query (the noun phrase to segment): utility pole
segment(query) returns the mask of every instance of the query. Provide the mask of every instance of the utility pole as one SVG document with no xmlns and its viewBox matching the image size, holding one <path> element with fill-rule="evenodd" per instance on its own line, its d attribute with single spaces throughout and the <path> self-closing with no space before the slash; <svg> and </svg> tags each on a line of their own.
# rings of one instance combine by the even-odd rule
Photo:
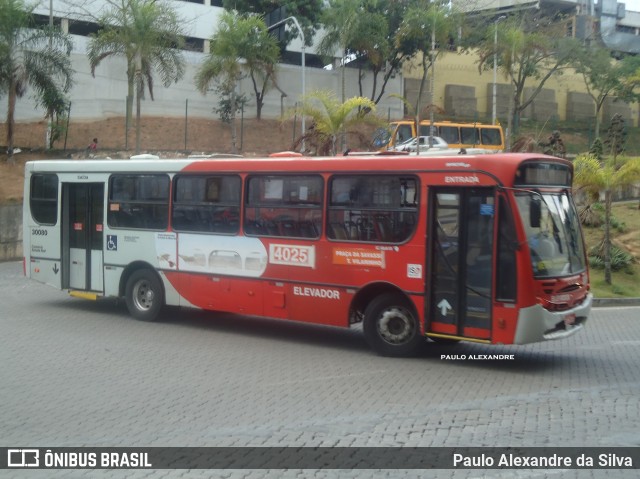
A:
<svg viewBox="0 0 640 479">
<path fill-rule="evenodd" d="M 273 24 L 268 27 L 267 31 L 270 31 L 275 28 L 286 23 L 286 22 L 291 21 L 297 29 L 300 35 L 302 44 L 301 49 L 301 95 L 303 100 L 306 92 L 305 67 L 305 38 L 304 33 L 296 17 L 290 16 Z M 305 116 L 303 114 L 301 119 L 302 135 L 302 141 L 301 146 L 303 153 L 305 150 L 305 141 L 304 137 L 306 134 Z"/>
<path fill-rule="evenodd" d="M 493 75 L 493 87 L 492 110 L 492 124 L 496 125 L 497 113 L 497 60 L 498 54 L 497 50 L 498 42 L 498 23 L 502 20 L 507 18 L 504 14 L 494 21 L 494 42 Z"/>
</svg>

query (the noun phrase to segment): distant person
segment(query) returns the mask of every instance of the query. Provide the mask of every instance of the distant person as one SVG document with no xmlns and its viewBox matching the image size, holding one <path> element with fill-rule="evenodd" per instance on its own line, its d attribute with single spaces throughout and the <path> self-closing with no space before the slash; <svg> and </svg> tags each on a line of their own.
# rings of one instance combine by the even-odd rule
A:
<svg viewBox="0 0 640 479">
<path fill-rule="evenodd" d="M 98 143 L 98 139 L 97 138 L 93 138 L 92 142 L 88 145 L 86 150 L 86 154 L 88 158 L 92 158 L 94 157 L 97 150 Z"/>
</svg>

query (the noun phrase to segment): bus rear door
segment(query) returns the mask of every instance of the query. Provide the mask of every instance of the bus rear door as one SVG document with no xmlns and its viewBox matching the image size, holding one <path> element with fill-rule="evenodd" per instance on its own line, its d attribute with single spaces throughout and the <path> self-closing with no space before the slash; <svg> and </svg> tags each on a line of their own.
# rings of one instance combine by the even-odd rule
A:
<svg viewBox="0 0 640 479">
<path fill-rule="evenodd" d="M 493 247 L 495 210 L 494 206 L 495 192 L 493 188 L 430 188 L 430 236 L 427 269 L 430 273 L 427 279 L 426 333 L 435 337 L 439 335 L 460 337 L 488 341 L 491 337 L 491 295 L 493 272 Z"/>
<path fill-rule="evenodd" d="M 103 233 L 104 193 L 105 189 L 103 183 L 63 183 L 62 200 L 62 288 L 84 291 L 103 292 Z"/>
</svg>

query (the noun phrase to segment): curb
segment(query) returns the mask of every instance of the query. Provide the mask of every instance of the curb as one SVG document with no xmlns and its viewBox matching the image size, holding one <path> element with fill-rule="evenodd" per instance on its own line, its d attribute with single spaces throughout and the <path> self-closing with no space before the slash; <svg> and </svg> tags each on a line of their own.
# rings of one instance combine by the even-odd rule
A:
<svg viewBox="0 0 640 479">
<path fill-rule="evenodd" d="M 640 298 L 593 298 L 593 307 L 613 307 L 636 306 L 640 306 Z"/>
</svg>

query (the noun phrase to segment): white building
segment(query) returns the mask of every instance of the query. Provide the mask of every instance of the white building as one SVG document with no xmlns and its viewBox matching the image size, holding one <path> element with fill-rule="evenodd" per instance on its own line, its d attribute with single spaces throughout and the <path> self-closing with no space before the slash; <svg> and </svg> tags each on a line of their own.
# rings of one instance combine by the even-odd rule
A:
<svg viewBox="0 0 640 479">
<path fill-rule="evenodd" d="M 465 0 L 452 0 L 452 5 L 465 12 L 481 12 L 485 11 L 498 15 L 518 10 L 533 8 L 537 9 L 562 10 L 573 16 L 574 22 L 574 35 L 582 38 L 598 36 L 607 48 L 624 53 L 640 54 L 640 12 L 627 11 L 625 3 L 613 0 L 476 0 L 472 2 Z"/>
</svg>

